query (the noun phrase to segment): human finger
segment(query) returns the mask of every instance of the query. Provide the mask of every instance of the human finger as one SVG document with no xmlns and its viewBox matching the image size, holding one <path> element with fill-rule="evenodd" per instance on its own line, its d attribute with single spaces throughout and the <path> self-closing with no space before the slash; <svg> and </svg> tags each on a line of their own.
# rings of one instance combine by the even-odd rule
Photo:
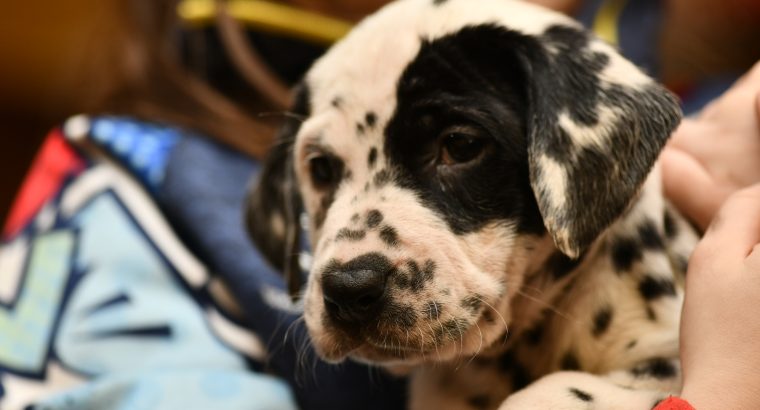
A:
<svg viewBox="0 0 760 410">
<path fill-rule="evenodd" d="M 745 259 L 760 241 L 760 183 L 736 192 L 728 198 L 720 209 L 702 240 L 702 245 L 711 247 L 714 253 L 728 257 Z"/>
<path fill-rule="evenodd" d="M 678 149 L 668 147 L 661 156 L 664 189 L 666 197 L 680 210 L 702 230 L 705 230 L 727 195 L 725 190 L 717 186 L 712 177 L 700 163 L 690 155 Z"/>
</svg>

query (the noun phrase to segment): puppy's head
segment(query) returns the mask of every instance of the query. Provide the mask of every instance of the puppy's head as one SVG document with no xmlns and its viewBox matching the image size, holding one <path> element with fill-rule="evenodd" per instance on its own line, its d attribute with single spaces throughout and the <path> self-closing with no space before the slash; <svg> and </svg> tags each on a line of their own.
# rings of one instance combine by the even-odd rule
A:
<svg viewBox="0 0 760 410">
<path fill-rule="evenodd" d="M 279 267 L 287 266 L 301 208 L 310 216 L 309 234 L 315 256 L 305 292 L 305 319 L 317 351 L 328 360 L 340 360 L 347 356 L 373 362 L 444 360 L 475 352 L 503 335 L 510 316 L 509 303 L 524 276 L 548 237 L 568 257 L 578 257 L 626 207 L 641 185 L 680 115 L 675 100 L 606 44 L 594 38 L 566 17 L 518 1 L 498 0 L 405 0 L 394 3 L 364 22 L 312 67 L 301 88 L 297 113 L 304 117 L 286 126 L 253 197 L 251 233 Z"/>
</svg>

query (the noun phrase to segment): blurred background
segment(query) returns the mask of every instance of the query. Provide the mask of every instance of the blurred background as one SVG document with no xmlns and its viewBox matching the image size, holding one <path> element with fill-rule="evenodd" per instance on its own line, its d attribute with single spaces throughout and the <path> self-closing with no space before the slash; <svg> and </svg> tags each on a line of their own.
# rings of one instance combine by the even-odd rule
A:
<svg viewBox="0 0 760 410">
<path fill-rule="evenodd" d="M 102 28 L 102 18 L 108 14 L 109 1 L 89 0 L 69 0 L 62 2 L 3 1 L 4 10 L 0 15 L 0 162 L 2 169 L 0 176 L 0 219 L 4 219 L 13 196 L 21 182 L 31 159 L 47 131 L 73 113 L 81 112 L 86 104 L 82 95 L 76 91 L 79 86 L 86 84 L 86 79 L 83 75 L 89 68 L 88 51 L 107 45 L 102 41 L 98 44 L 95 33 Z"/>
<path fill-rule="evenodd" d="M 236 55 L 235 37 L 221 42 L 213 21 L 177 28 L 177 0 L 78 0 L 52 1 L 4 0 L 0 17 L 0 165 L 0 216 L 3 220 L 33 156 L 41 141 L 49 130 L 71 115 L 112 111 L 167 120 L 201 130 L 252 154 L 260 154 L 270 139 L 269 135 L 277 125 L 277 118 L 261 117 L 258 112 L 284 111 L 289 97 L 285 92 L 330 42 L 329 38 L 304 40 L 304 36 L 279 35 L 265 30 L 248 30 L 246 39 L 257 50 L 259 60 L 264 61 L 276 74 L 255 78 L 257 67 L 246 67 L 252 56 L 242 55 L 242 63 L 230 63 L 229 55 Z M 599 3 L 619 14 L 623 8 L 646 3 L 662 10 L 660 42 L 651 46 L 661 58 L 659 78 L 673 88 L 717 74 L 743 72 L 760 58 L 760 0 L 532 0 L 577 16 L 586 4 Z M 388 0 L 282 0 L 272 1 L 333 18 L 323 23 L 332 27 L 335 36 L 365 15 L 379 8 Z M 242 138 L 252 133 L 260 138 Z"/>
<path fill-rule="evenodd" d="M 193 26 L 178 26 L 176 0 L 90 0 L 42 1 L 3 0 L 0 16 L 0 165 L 0 220 L 4 220 L 12 200 L 44 136 L 68 117 L 78 113 L 111 111 L 164 119 L 214 134 L 224 140 L 235 139 L 230 129 L 248 129 L 263 135 L 276 125 L 276 119 L 265 118 L 251 122 L 228 104 L 233 100 L 248 114 L 275 109 L 282 110 L 283 96 L 272 105 L 262 99 L 231 65 L 210 22 Z M 257 45 L 258 52 L 276 68 L 280 87 L 289 87 L 324 49 L 329 39 L 303 42 L 269 32 L 265 37 L 249 32 L 248 40 Z M 383 4 L 384 0 L 355 1 L 351 0 L 325 1 L 293 0 L 280 3 L 334 17 L 326 23 L 339 26 L 338 32 Z M 261 143 L 239 142 L 237 147 L 254 154 L 261 152 Z M 213 120 L 200 125 L 191 117 L 200 113 Z M 137 98 L 151 101 L 152 107 L 134 103 Z M 213 89 L 192 81 L 201 76 Z M 186 67 L 195 74 L 193 78 L 184 77 Z M 288 49 L 293 49 L 297 58 L 288 57 Z M 163 106 L 171 108 L 159 114 Z"/>
</svg>

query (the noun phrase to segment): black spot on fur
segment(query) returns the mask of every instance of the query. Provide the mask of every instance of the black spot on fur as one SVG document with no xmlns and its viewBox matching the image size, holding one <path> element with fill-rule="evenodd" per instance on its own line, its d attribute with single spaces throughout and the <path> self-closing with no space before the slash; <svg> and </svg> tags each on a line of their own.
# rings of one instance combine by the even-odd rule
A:
<svg viewBox="0 0 760 410">
<path fill-rule="evenodd" d="M 405 328 L 409 328 L 415 325 L 417 321 L 417 314 L 412 306 L 404 305 L 395 305 L 391 308 L 387 308 L 388 316 L 391 323 L 395 323 Z"/>
<path fill-rule="evenodd" d="M 613 313 L 612 307 L 608 305 L 603 307 L 594 315 L 592 331 L 593 336 L 598 338 L 604 334 L 609 328 L 613 318 Z"/>
<path fill-rule="evenodd" d="M 625 348 L 628 350 L 629 350 L 636 346 L 637 342 L 637 340 L 631 340 L 626 346 Z"/>
<path fill-rule="evenodd" d="M 467 329 L 470 323 L 463 319 L 451 319 L 444 322 L 435 329 L 435 334 L 434 336 L 437 341 L 450 340 L 459 340 Z"/>
<path fill-rule="evenodd" d="M 540 323 L 532 328 L 525 332 L 525 339 L 529 345 L 536 346 L 541 343 L 544 333 L 544 328 Z"/>
<path fill-rule="evenodd" d="M 433 0 L 433 5 L 438 6 L 439 6 L 446 3 L 449 0 Z"/>
<path fill-rule="evenodd" d="M 512 376 L 512 387 L 516 390 L 520 390 L 526 387 L 534 381 L 534 378 L 530 375 L 528 371 L 524 366 L 517 364 L 513 369 L 511 376 Z"/>
<path fill-rule="evenodd" d="M 383 214 L 378 210 L 374 209 L 367 212 L 366 223 L 367 228 L 372 229 L 376 228 L 383 220 Z"/>
<path fill-rule="evenodd" d="M 502 371 L 506 373 L 510 371 L 516 364 L 516 359 L 514 353 L 511 351 L 506 351 L 499 359 L 499 366 Z"/>
<path fill-rule="evenodd" d="M 327 214 L 328 209 L 334 200 L 335 194 L 334 190 L 331 190 L 323 195 L 319 206 L 314 215 L 313 219 L 316 227 L 321 228 L 323 224 Z"/>
<path fill-rule="evenodd" d="M 436 267 L 435 263 L 431 260 L 427 259 L 425 262 L 422 269 L 422 275 L 424 280 L 427 281 L 431 281 L 434 277 Z"/>
<path fill-rule="evenodd" d="M 331 105 L 335 108 L 341 108 L 343 101 L 342 97 L 338 96 L 335 96 L 331 102 Z"/>
<path fill-rule="evenodd" d="M 434 301 L 428 301 L 423 308 L 423 313 L 427 319 L 432 320 L 436 320 L 440 317 L 443 305 L 438 302 Z"/>
<path fill-rule="evenodd" d="M 382 170 L 377 172 L 374 176 L 373 180 L 376 187 L 380 188 L 388 184 L 391 180 L 391 173 L 387 170 Z"/>
<path fill-rule="evenodd" d="M 467 399 L 467 402 L 469 406 L 479 410 L 488 410 L 491 400 L 489 396 L 485 394 L 478 395 L 472 396 Z"/>
<path fill-rule="evenodd" d="M 349 181 L 352 179 L 353 175 L 351 170 L 348 169 L 344 171 L 343 178 L 345 181 Z"/>
<path fill-rule="evenodd" d="M 560 366 L 562 370 L 580 370 L 581 368 L 580 364 L 576 356 L 572 351 L 568 351 L 563 357 L 560 362 Z"/>
<path fill-rule="evenodd" d="M 593 396 L 586 392 L 573 387 L 572 386 L 569 390 L 574 396 L 583 401 L 588 402 L 592 402 L 593 400 Z"/>
<path fill-rule="evenodd" d="M 338 232 L 335 239 L 337 241 L 346 240 L 352 242 L 356 242 L 361 240 L 366 237 L 366 230 L 355 230 L 347 228 L 341 228 Z"/>
<path fill-rule="evenodd" d="M 399 244 L 399 240 L 397 232 L 394 228 L 388 225 L 386 225 L 381 228 L 379 235 L 382 241 L 386 244 L 391 247 L 397 247 Z"/>
<path fill-rule="evenodd" d="M 647 319 L 653 322 L 657 321 L 657 316 L 655 312 L 651 306 L 647 304 L 646 309 Z"/>
<path fill-rule="evenodd" d="M 418 263 L 413 260 L 408 260 L 406 264 L 407 268 L 408 275 L 410 279 L 410 287 L 412 291 L 416 293 L 422 290 L 424 287 L 425 282 L 422 277 L 421 270 Z"/>
<path fill-rule="evenodd" d="M 647 274 L 639 284 L 639 292 L 646 301 L 650 301 L 665 296 L 675 296 L 676 294 L 675 287 L 672 281 L 666 278 L 657 278 Z"/>
<path fill-rule="evenodd" d="M 665 248 L 664 242 L 653 221 L 647 220 L 638 227 L 638 232 L 642 243 L 645 248 L 650 249 L 657 250 L 661 250 Z"/>
<path fill-rule="evenodd" d="M 666 236 L 669 240 L 675 238 L 678 234 L 678 227 L 674 218 L 670 211 L 665 211 L 664 216 L 664 228 Z"/>
<path fill-rule="evenodd" d="M 688 272 L 688 259 L 686 256 L 682 255 L 677 255 L 674 262 L 675 264 L 676 271 L 684 275 Z"/>
<path fill-rule="evenodd" d="M 350 220 L 351 222 L 355 224 L 359 222 L 360 217 L 358 213 L 354 213 L 356 214 L 353 214 Z"/>
<path fill-rule="evenodd" d="M 491 310 L 485 310 L 482 315 L 484 320 L 488 323 L 491 324 L 495 322 L 495 318 L 494 315 Z"/>
<path fill-rule="evenodd" d="M 368 156 L 368 166 L 370 169 L 374 168 L 374 167 L 376 163 L 378 153 L 377 148 L 374 147 L 370 149 Z"/>
<path fill-rule="evenodd" d="M 410 280 L 407 274 L 401 269 L 396 269 L 392 277 L 393 283 L 400 289 L 404 290 L 409 288 L 411 284 Z"/>
<path fill-rule="evenodd" d="M 637 377 L 651 377 L 660 380 L 672 378 L 677 376 L 678 370 L 671 361 L 663 358 L 653 358 L 631 369 L 631 374 Z"/>
<path fill-rule="evenodd" d="M 364 124 L 357 122 L 356 125 L 356 130 L 358 135 L 360 136 L 364 135 L 365 131 L 365 127 Z"/>
<path fill-rule="evenodd" d="M 431 260 L 427 260 L 422 268 L 420 268 L 419 264 L 413 260 L 409 260 L 407 263 L 408 274 L 410 279 L 409 284 L 411 290 L 416 293 L 424 289 L 425 285 L 433 279 L 434 275 L 435 265 Z"/>
<path fill-rule="evenodd" d="M 478 312 L 482 305 L 482 301 L 480 295 L 472 295 L 466 297 L 462 299 L 460 305 L 473 315 Z"/>
<path fill-rule="evenodd" d="M 499 360 L 499 366 L 502 372 L 510 376 L 512 380 L 512 389 L 513 391 L 521 389 L 529 385 L 533 380 L 533 379 L 527 369 L 515 358 L 514 354 L 510 351 L 502 355 L 502 356 Z"/>
<path fill-rule="evenodd" d="M 626 272 L 630 271 L 634 263 L 638 262 L 643 256 L 641 249 L 635 240 L 624 238 L 618 238 L 612 245 L 611 253 L 612 255 L 612 260 L 615 268 L 618 273 Z"/>
<path fill-rule="evenodd" d="M 371 111 L 366 113 L 365 118 L 365 122 L 367 126 L 367 127 L 372 128 L 376 125 L 377 119 L 377 115 L 373 112 Z"/>
<path fill-rule="evenodd" d="M 560 252 L 556 252 L 550 256 L 546 263 L 546 268 L 552 275 L 557 280 L 561 279 L 578 267 L 583 258 L 572 259 Z"/>
</svg>

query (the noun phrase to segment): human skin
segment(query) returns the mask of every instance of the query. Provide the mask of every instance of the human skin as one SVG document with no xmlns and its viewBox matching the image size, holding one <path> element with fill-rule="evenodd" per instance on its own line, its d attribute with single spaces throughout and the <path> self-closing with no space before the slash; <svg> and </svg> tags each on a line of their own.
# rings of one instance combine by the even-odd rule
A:
<svg viewBox="0 0 760 410">
<path fill-rule="evenodd" d="M 717 210 L 730 194 L 739 189 L 760 181 L 760 63 L 758 63 L 724 94 L 709 105 L 697 117 L 686 119 L 676 131 L 661 158 L 666 196 L 702 230 L 706 229 Z"/>
<path fill-rule="evenodd" d="M 755 409 L 760 401 L 760 351 L 756 341 L 760 339 L 760 319 L 757 302 L 760 298 L 760 184 L 734 192 L 725 202 L 693 254 L 686 279 L 686 293 L 681 324 L 681 358 L 684 381 L 682 397 L 697 409 Z"/>
<path fill-rule="evenodd" d="M 682 397 L 698 409 L 754 409 L 760 401 L 760 354 L 756 341 L 760 338 L 760 316 L 755 308 L 760 297 L 760 172 L 760 62 L 723 95 L 708 106 L 697 116 L 686 120 L 677 130 L 662 156 L 665 195 L 706 233 L 690 258 L 681 324 L 681 358 L 684 380 Z"/>
</svg>

